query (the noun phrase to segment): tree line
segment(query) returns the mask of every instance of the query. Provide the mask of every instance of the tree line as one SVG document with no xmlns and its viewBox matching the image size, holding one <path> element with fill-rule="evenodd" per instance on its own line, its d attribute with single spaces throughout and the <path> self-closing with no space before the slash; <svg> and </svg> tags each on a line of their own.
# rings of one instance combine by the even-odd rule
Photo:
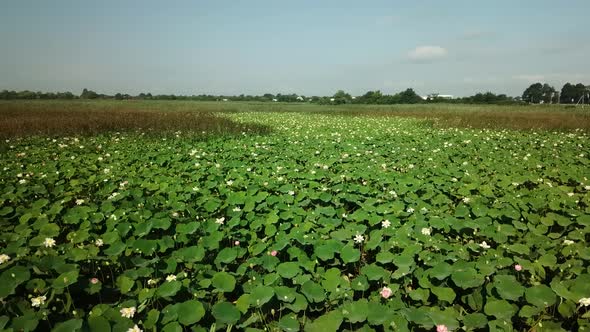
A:
<svg viewBox="0 0 590 332">
<path fill-rule="evenodd" d="M 373 91 L 369 91 L 359 97 L 354 97 L 344 91 L 340 90 L 331 97 L 324 97 L 320 99 L 320 103 L 329 104 L 378 104 L 382 105 L 401 104 L 436 103 L 457 103 L 480 104 L 514 104 L 521 103 L 520 98 L 515 98 L 502 94 L 497 95 L 491 92 L 482 93 L 478 93 L 472 96 L 457 98 L 449 98 L 435 94 L 431 94 L 425 97 L 420 96 L 411 88 L 392 95 L 384 94 L 380 90 Z"/>
<path fill-rule="evenodd" d="M 505 94 L 495 94 L 491 92 L 479 93 L 468 97 L 450 98 L 436 94 L 431 94 L 426 97 L 419 96 L 412 88 L 393 94 L 383 94 L 380 90 L 369 91 L 359 96 L 354 96 L 340 89 L 333 96 L 306 96 L 294 94 L 274 94 L 268 93 L 261 95 L 236 95 L 232 96 L 203 94 L 197 95 L 152 94 L 144 92 L 134 95 L 119 93 L 112 95 L 101 94 L 85 88 L 80 95 L 75 95 L 71 92 L 67 92 L 13 91 L 4 90 L 0 92 L 0 100 L 67 99 L 85 99 L 144 100 L 176 100 L 199 101 L 241 101 L 264 102 L 306 102 L 322 104 L 378 104 L 382 105 L 401 104 L 434 103 L 493 104 L 521 104 L 558 103 L 567 104 L 590 103 L 590 87 L 580 83 L 576 84 L 566 83 L 559 92 L 549 84 L 534 83 L 523 92 L 522 96 L 512 97 Z"/>
<path fill-rule="evenodd" d="M 354 97 L 341 89 L 331 96 L 308 96 L 293 94 L 274 94 L 268 93 L 261 95 L 214 95 L 206 94 L 185 96 L 187 95 L 162 94 L 140 93 L 136 95 L 117 93 L 113 95 L 100 94 L 96 92 L 85 88 L 79 96 L 69 92 L 46 93 L 25 90 L 19 92 L 6 90 L 0 91 L 0 100 L 16 100 L 21 99 L 25 100 L 42 99 L 89 99 L 138 100 L 179 100 L 202 101 L 242 101 L 265 102 L 308 102 L 322 104 L 409 104 L 429 102 L 478 103 L 506 103 L 519 101 L 505 95 L 496 95 L 490 92 L 480 93 L 469 97 L 450 99 L 440 98 L 435 95 L 431 95 L 425 99 L 420 96 L 411 88 L 392 95 L 384 94 L 378 90 L 368 92 L 360 96 Z"/>
<path fill-rule="evenodd" d="M 530 85 L 523 93 L 522 100 L 528 103 L 532 103 L 536 104 L 543 103 L 555 104 L 556 103 L 569 104 L 590 103 L 590 86 L 587 86 L 581 83 L 575 84 L 567 83 L 563 85 L 562 89 L 558 91 L 552 86 L 538 82 Z"/>
</svg>

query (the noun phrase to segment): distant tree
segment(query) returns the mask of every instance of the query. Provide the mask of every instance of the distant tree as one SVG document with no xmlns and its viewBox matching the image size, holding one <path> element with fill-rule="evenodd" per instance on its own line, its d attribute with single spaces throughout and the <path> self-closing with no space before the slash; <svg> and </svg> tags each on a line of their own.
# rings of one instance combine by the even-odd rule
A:
<svg viewBox="0 0 590 332">
<path fill-rule="evenodd" d="M 27 90 L 25 90 L 17 93 L 17 99 L 36 99 L 39 97 L 36 92 L 31 91 Z"/>
<path fill-rule="evenodd" d="M 531 103 L 538 103 L 542 100 L 543 96 L 543 84 L 539 83 L 535 83 L 531 85 L 523 92 L 522 99 L 523 101 Z"/>
<path fill-rule="evenodd" d="M 421 97 L 417 94 L 415 92 L 412 88 L 409 88 L 404 91 L 399 93 L 398 95 L 399 99 L 399 103 L 406 104 L 412 104 L 419 103 L 423 101 L 422 97 Z"/>
<path fill-rule="evenodd" d="M 151 94 L 152 93 L 141 93 L 136 97 L 139 99 L 148 99 L 148 100 L 153 98 Z"/>
<path fill-rule="evenodd" d="M 589 92 L 590 94 L 590 89 L 583 84 L 581 83 L 579 83 L 575 85 L 576 96 L 575 99 L 576 103 L 580 101 L 581 102 L 588 103 L 588 101 L 587 100 L 583 100 L 582 97 L 584 97 L 584 99 L 587 99 Z"/>
<path fill-rule="evenodd" d="M 588 88 L 584 84 L 580 83 L 574 85 L 567 82 L 562 88 L 560 96 L 561 103 L 567 104 L 578 103 L 583 96 L 588 94 Z"/>
<path fill-rule="evenodd" d="M 84 88 L 80 96 L 81 99 L 95 99 L 99 97 L 99 96 L 96 92 L 89 90 L 85 88 Z"/>
<path fill-rule="evenodd" d="M 57 93 L 57 98 L 60 99 L 74 99 L 75 97 L 72 92 L 67 91 L 69 92 Z"/>
<path fill-rule="evenodd" d="M 273 94 L 269 93 L 265 93 L 262 97 L 263 100 L 268 101 L 273 101 L 271 100 L 275 99 L 275 96 Z"/>
<path fill-rule="evenodd" d="M 0 93 L 0 99 L 4 100 L 13 99 L 13 94 L 15 94 L 15 92 L 14 91 L 2 90 Z"/>
<path fill-rule="evenodd" d="M 344 104 L 351 103 L 352 99 L 351 95 L 347 93 L 342 90 L 338 90 L 333 96 L 332 98 L 334 99 L 333 103 L 338 104 Z"/>
<path fill-rule="evenodd" d="M 555 88 L 545 83 L 542 87 L 541 92 L 542 90 L 542 95 L 541 100 L 545 103 L 552 103 L 556 100 L 553 99 L 556 97 L 556 92 Z"/>
<path fill-rule="evenodd" d="M 384 103 L 383 96 L 383 94 L 378 90 L 374 91 L 369 91 L 367 92 L 363 95 L 355 99 L 354 103 L 367 104 L 380 104 Z"/>
</svg>

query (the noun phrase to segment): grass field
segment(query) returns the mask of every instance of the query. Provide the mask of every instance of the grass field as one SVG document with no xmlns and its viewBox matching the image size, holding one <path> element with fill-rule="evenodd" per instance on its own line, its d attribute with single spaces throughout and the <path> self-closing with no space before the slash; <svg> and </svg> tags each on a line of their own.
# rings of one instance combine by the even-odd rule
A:
<svg viewBox="0 0 590 332">
<path fill-rule="evenodd" d="M 377 106 L 322 106 L 303 104 L 276 104 L 112 101 L 37 102 L 0 102 L 0 129 L 4 138 L 0 164 L 0 327 L 17 331 L 127 331 L 136 325 L 144 331 L 207 331 L 216 330 L 281 331 L 432 331 L 442 324 L 449 330 L 482 331 L 582 331 L 590 329 L 590 146 L 588 110 L 559 107 L 508 107 L 459 105 Z"/>
<path fill-rule="evenodd" d="M 9 137 L 34 134 L 71 134 L 77 132 L 91 134 L 107 131 L 129 130 L 135 128 L 151 128 L 156 131 L 185 130 L 222 132 L 240 132 L 243 128 L 233 128 L 231 124 L 214 115 L 216 113 L 255 112 L 279 112 L 312 113 L 338 115 L 384 117 L 406 117 L 422 119 L 427 124 L 437 127 L 478 128 L 527 130 L 544 129 L 561 131 L 579 129 L 586 131 L 590 130 L 590 107 L 585 108 L 560 105 L 538 105 L 516 106 L 434 104 L 382 106 L 378 105 L 344 105 L 338 106 L 307 104 L 215 102 L 165 101 L 99 101 L 0 101 L 0 137 Z M 246 128 L 250 130 L 267 130 L 264 128 Z"/>
</svg>

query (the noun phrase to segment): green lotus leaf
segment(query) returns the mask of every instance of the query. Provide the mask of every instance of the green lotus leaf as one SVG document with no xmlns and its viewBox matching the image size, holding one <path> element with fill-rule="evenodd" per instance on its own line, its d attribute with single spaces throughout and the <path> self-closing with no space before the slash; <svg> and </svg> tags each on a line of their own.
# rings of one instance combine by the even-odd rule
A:
<svg viewBox="0 0 590 332">
<path fill-rule="evenodd" d="M 306 281 L 301 287 L 301 291 L 306 297 L 310 302 L 314 302 L 318 303 L 323 301 L 325 298 L 325 289 L 316 283 L 312 281 Z"/>
<path fill-rule="evenodd" d="M 64 322 L 56 324 L 56 326 L 51 330 L 54 332 L 71 332 L 78 331 L 82 328 L 83 322 L 83 320 L 79 319 L 71 319 Z"/>
<path fill-rule="evenodd" d="M 213 287 L 223 292 L 231 292 L 234 290 L 236 282 L 235 278 L 233 276 L 226 272 L 218 272 L 213 275 L 213 277 L 211 280 Z"/>
<path fill-rule="evenodd" d="M 456 295 L 455 291 L 451 288 L 445 287 L 431 287 L 430 289 L 432 293 L 436 295 L 440 301 L 446 301 L 450 303 L 453 303 L 454 299 L 455 299 Z"/>
<path fill-rule="evenodd" d="M 232 304 L 228 302 L 220 302 L 213 305 L 212 310 L 212 315 L 218 322 L 226 324 L 234 324 L 240 319 L 241 315 L 239 310 Z"/>
<path fill-rule="evenodd" d="M 300 330 L 300 324 L 298 320 L 296 315 L 290 314 L 292 315 L 286 315 L 282 317 L 281 318 L 278 323 L 279 329 L 280 327 L 283 331 L 290 332 L 296 332 Z"/>
<path fill-rule="evenodd" d="M 290 279 L 294 277 L 300 273 L 300 271 L 299 264 L 295 262 L 286 262 L 279 264 L 276 268 L 276 270 L 279 275 L 284 278 Z"/>
<path fill-rule="evenodd" d="M 158 287 L 156 294 L 160 297 L 170 297 L 176 295 L 176 293 L 180 290 L 182 286 L 181 282 L 177 281 L 166 281 Z"/>
<path fill-rule="evenodd" d="M 336 310 L 327 313 L 314 320 L 308 325 L 307 324 L 305 330 L 311 332 L 338 331 L 343 320 L 342 314 Z"/>
<path fill-rule="evenodd" d="M 251 304 L 259 307 L 271 300 L 271 299 L 275 294 L 274 290 L 272 287 L 266 286 L 256 286 L 250 294 L 250 302 Z"/>
<path fill-rule="evenodd" d="M 477 273 L 476 269 L 470 268 L 466 268 L 464 269 L 457 269 L 451 274 L 451 278 L 456 285 L 461 288 L 466 289 L 470 288 L 477 287 L 483 284 L 484 280 L 483 275 Z"/>
<path fill-rule="evenodd" d="M 495 318 L 500 319 L 510 321 L 516 312 L 516 307 L 505 300 L 499 300 L 491 299 L 486 302 L 484 308 L 485 315 L 497 317 Z"/>
<path fill-rule="evenodd" d="M 351 245 L 347 245 L 342 248 L 340 252 L 340 256 L 342 259 L 344 263 L 350 263 L 357 262 L 360 258 L 361 254 L 359 250 L 355 248 Z"/>
<path fill-rule="evenodd" d="M 525 297 L 528 302 L 538 307 L 542 308 L 546 307 L 551 306 L 556 303 L 557 297 L 555 293 L 554 293 L 552 289 L 545 285 L 536 285 L 525 290 Z"/>
<path fill-rule="evenodd" d="M 479 329 L 487 327 L 488 321 L 487 317 L 483 314 L 479 313 L 470 313 L 472 314 L 468 314 L 463 317 L 463 322 L 467 328 L 472 329 Z"/>
<path fill-rule="evenodd" d="M 14 293 L 16 288 L 21 284 L 29 280 L 30 276 L 30 272 L 29 269 L 22 266 L 14 266 L 2 272 L 0 276 L 0 298 L 5 298 L 9 295 Z"/>
<path fill-rule="evenodd" d="M 525 288 L 518 282 L 514 276 L 502 275 L 498 275 L 494 278 L 494 282 L 493 284 L 496 290 L 502 299 L 511 300 L 515 301 L 519 299 L 523 295 Z"/>
</svg>

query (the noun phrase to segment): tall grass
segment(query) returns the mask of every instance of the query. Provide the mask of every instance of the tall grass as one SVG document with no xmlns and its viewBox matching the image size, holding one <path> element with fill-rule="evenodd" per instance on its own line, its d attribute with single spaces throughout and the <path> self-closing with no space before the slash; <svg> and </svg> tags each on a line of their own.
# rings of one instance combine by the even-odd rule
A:
<svg viewBox="0 0 590 332">
<path fill-rule="evenodd" d="M 0 107 L 0 138 L 36 136 L 93 135 L 111 132 L 140 131 L 153 134 L 159 134 L 180 131 L 192 133 L 199 135 L 235 135 L 243 132 L 268 133 L 271 129 L 261 125 L 236 123 L 226 118 L 216 115 L 210 111 L 203 110 L 198 112 L 185 110 L 164 111 L 161 104 L 154 108 L 133 107 L 120 103 L 99 102 L 95 103 L 41 102 L 1 102 Z"/>
<path fill-rule="evenodd" d="M 237 124 L 219 115 L 228 112 L 302 112 L 353 116 L 390 117 L 410 117 L 422 119 L 429 124 L 439 127 L 483 128 L 525 130 L 539 129 L 544 130 L 569 130 L 580 129 L 590 132 L 590 108 L 585 108 L 560 105 L 540 105 L 518 106 L 443 104 L 394 105 L 321 105 L 301 103 L 212 102 L 176 101 L 151 101 L 79 100 L 69 101 L 49 100 L 39 101 L 0 101 L 0 137 L 7 137 L 37 135 L 49 135 L 96 134 L 111 131 L 146 130 L 151 132 L 182 131 L 235 134 L 245 131 L 268 132 L 269 128 L 252 124 Z"/>
</svg>

